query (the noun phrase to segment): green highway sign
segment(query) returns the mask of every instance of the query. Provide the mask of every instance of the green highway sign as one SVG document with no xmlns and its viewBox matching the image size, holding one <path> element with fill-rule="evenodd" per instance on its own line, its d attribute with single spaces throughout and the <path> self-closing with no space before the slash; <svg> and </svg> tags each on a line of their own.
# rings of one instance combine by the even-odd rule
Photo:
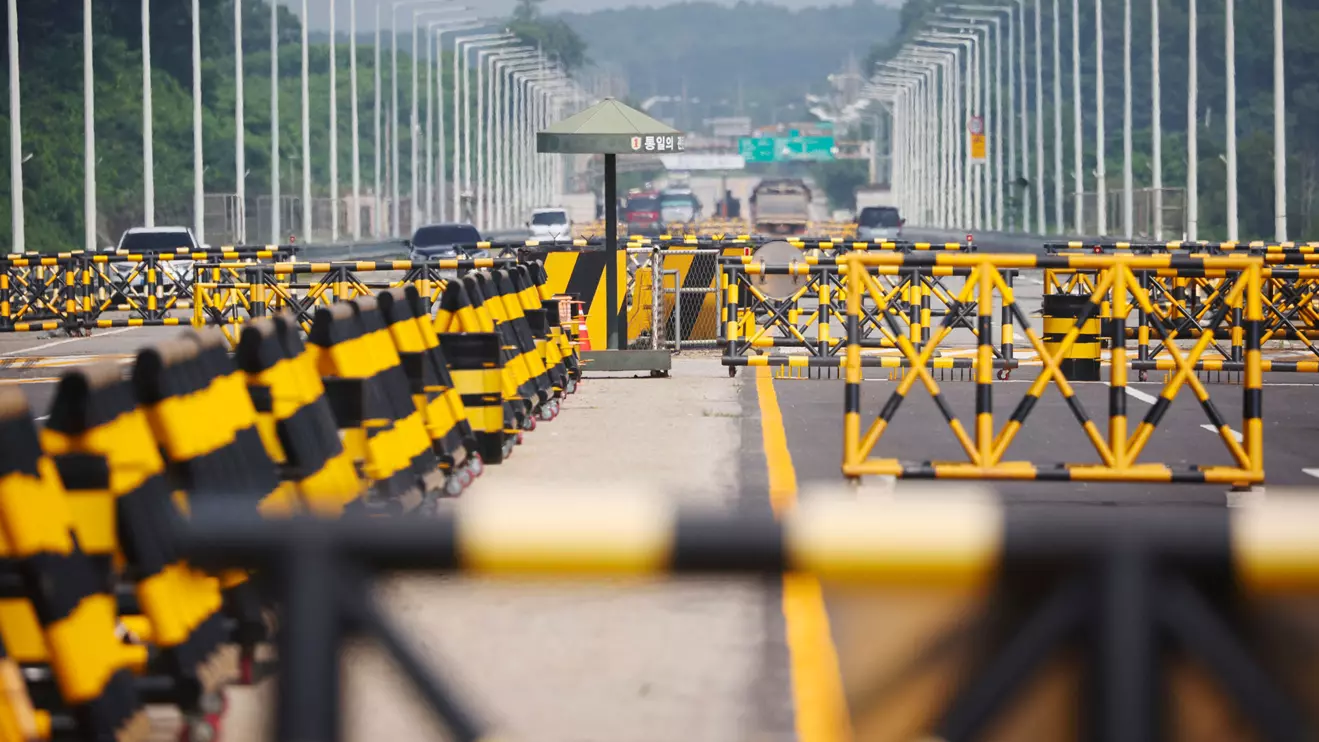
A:
<svg viewBox="0 0 1319 742">
<path fill-rule="evenodd" d="M 792 161 L 828 161 L 834 159 L 835 141 L 833 137 L 813 137 L 791 136 L 787 137 L 748 137 L 739 139 L 739 154 L 749 163 L 758 162 L 762 163 Z"/>
</svg>

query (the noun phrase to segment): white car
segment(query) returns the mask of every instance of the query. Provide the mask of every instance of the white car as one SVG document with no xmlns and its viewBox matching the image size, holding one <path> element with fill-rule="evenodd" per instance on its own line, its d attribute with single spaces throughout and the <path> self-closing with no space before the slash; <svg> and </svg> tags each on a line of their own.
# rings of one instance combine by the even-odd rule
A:
<svg viewBox="0 0 1319 742">
<path fill-rule="evenodd" d="M 531 217 L 526 224 L 533 239 L 544 240 L 567 240 L 572 238 L 572 223 L 565 208 L 541 208 L 533 210 Z"/>
<path fill-rule="evenodd" d="M 133 227 L 124 232 L 115 250 L 119 254 L 154 254 L 187 251 L 197 251 L 203 249 L 189 228 L 178 226 L 159 227 Z M 166 275 L 160 279 L 166 281 L 184 276 L 191 268 L 192 260 L 172 260 L 160 262 L 160 268 Z M 110 264 L 112 270 L 123 279 L 137 271 L 137 275 L 131 283 L 136 287 L 145 284 L 145 275 L 138 263 L 119 262 Z"/>
</svg>

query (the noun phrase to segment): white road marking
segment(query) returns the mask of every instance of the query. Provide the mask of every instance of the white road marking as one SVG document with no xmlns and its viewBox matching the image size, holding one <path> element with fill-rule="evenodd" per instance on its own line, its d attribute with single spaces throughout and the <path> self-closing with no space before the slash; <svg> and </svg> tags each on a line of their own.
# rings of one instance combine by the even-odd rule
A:
<svg viewBox="0 0 1319 742">
<path fill-rule="evenodd" d="M 1158 400 L 1157 396 L 1150 395 L 1137 389 L 1129 385 L 1124 387 L 1127 394 L 1136 399 L 1150 405 L 1156 404 Z M 1106 385 L 1112 386 L 1107 381 Z"/>
<path fill-rule="evenodd" d="M 15 356 L 27 354 L 44 349 L 58 346 L 76 341 L 97 338 L 102 338 L 111 335 L 122 333 L 139 328 L 131 327 L 108 330 L 92 336 L 67 338 L 53 341 L 35 346 L 7 352 L 0 353 L 0 356 Z"/>
<path fill-rule="evenodd" d="M 1302 468 L 1301 471 L 1305 474 L 1319 479 L 1319 468 Z"/>
<path fill-rule="evenodd" d="M 1229 432 L 1238 443 L 1244 442 L 1244 436 L 1239 432 L 1229 427 Z M 1209 424 L 1203 424 L 1199 427 L 1217 435 L 1219 433 L 1218 429 Z"/>
</svg>

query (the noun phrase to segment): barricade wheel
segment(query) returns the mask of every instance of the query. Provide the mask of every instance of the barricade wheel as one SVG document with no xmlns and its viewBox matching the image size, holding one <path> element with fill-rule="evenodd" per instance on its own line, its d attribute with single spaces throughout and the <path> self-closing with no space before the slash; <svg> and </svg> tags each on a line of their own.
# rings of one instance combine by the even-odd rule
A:
<svg viewBox="0 0 1319 742">
<path fill-rule="evenodd" d="M 539 420 L 547 422 L 553 420 L 555 416 L 555 414 L 552 403 L 547 403 L 546 405 L 542 406 L 538 414 Z"/>
<path fill-rule="evenodd" d="M 460 468 L 455 475 L 460 484 L 460 489 L 464 490 L 474 482 L 475 477 L 469 469 L 465 468 Z"/>
<path fill-rule="evenodd" d="M 469 458 L 467 467 L 473 477 L 480 477 L 484 471 L 484 464 L 483 459 L 479 453 L 473 453 Z"/>
<path fill-rule="evenodd" d="M 530 432 L 534 431 L 537 426 L 536 415 L 531 415 L 527 417 L 524 429 L 525 431 Z M 518 435 L 518 443 L 521 444 L 522 435 L 520 432 Z"/>
<path fill-rule="evenodd" d="M 1000 369 L 997 373 L 997 379 L 1005 381 L 1009 379 L 1011 375 L 1011 369 Z"/>
<path fill-rule="evenodd" d="M 1138 379 L 1140 382 L 1144 382 L 1148 381 L 1148 372 L 1145 370 L 1139 370 L 1138 373 Z"/>
<path fill-rule="evenodd" d="M 449 476 L 446 481 L 444 489 L 444 493 L 451 497 L 458 497 L 470 482 L 470 478 L 467 483 L 463 482 L 461 475 Z"/>
<path fill-rule="evenodd" d="M 737 373 L 737 367 L 731 365 L 728 369 L 728 374 L 730 378 L 736 377 Z"/>
</svg>

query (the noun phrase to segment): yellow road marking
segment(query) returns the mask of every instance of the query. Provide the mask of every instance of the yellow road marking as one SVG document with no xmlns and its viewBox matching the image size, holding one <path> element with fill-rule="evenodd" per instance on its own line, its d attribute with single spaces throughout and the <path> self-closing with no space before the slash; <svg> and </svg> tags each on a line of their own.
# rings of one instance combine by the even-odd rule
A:
<svg viewBox="0 0 1319 742">
<path fill-rule="evenodd" d="M 55 383 L 60 381 L 60 377 L 36 377 L 32 378 L 0 379 L 0 385 L 44 384 L 49 383 Z"/>
<path fill-rule="evenodd" d="M 853 737 L 837 656 L 819 580 L 811 575 L 792 574 L 783 576 L 783 609 L 785 623 L 785 638 L 789 652 L 796 733 L 799 742 L 842 742 Z M 756 376 L 757 394 L 761 419 L 763 444 L 767 463 L 770 503 L 776 515 L 794 506 L 797 498 L 797 480 L 788 445 L 782 415 L 773 386 L 771 371 L 768 367 L 759 367 Z"/>
</svg>

